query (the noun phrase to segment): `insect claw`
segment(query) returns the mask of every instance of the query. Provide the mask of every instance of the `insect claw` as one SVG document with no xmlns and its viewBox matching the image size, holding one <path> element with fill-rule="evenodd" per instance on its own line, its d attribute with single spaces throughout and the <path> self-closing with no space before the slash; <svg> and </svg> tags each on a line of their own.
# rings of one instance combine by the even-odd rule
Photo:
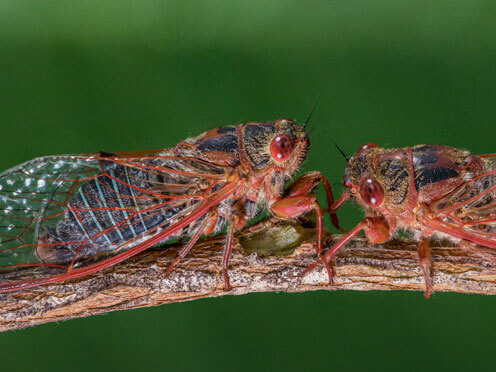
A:
<svg viewBox="0 0 496 372">
<path fill-rule="evenodd" d="M 323 256 L 321 256 L 320 261 L 325 265 L 328 275 L 329 280 L 329 284 L 333 284 L 333 273 L 331 268 L 329 262 L 327 262 Z"/>
<path fill-rule="evenodd" d="M 231 284 L 230 286 L 229 278 L 228 274 L 227 269 L 223 269 L 224 283 L 225 283 L 224 290 L 227 291 L 231 291 L 232 289 Z"/>
<path fill-rule="evenodd" d="M 430 295 L 432 292 L 433 286 L 433 282 L 432 271 L 428 265 L 424 264 L 420 266 L 422 270 L 424 275 L 425 284 L 425 288 L 424 295 L 426 299 L 429 299 Z"/>
<path fill-rule="evenodd" d="M 179 255 L 175 257 L 175 258 L 170 264 L 166 272 L 165 276 L 168 277 L 169 277 L 174 268 L 176 264 L 181 258 L 181 256 Z"/>
<path fill-rule="evenodd" d="M 430 295 L 432 291 L 432 287 L 431 289 L 427 283 L 426 284 L 426 289 L 424 293 L 425 298 L 428 299 L 430 298 Z"/>
<path fill-rule="evenodd" d="M 423 237 L 419 243 L 418 250 L 418 257 L 419 265 L 422 270 L 424 278 L 425 284 L 425 290 L 424 295 L 427 300 L 429 298 L 433 288 L 432 258 L 431 257 L 429 240 Z"/>
<path fill-rule="evenodd" d="M 313 264 L 309 266 L 303 271 L 298 275 L 298 276 L 303 278 L 304 276 L 314 269 L 317 265 L 317 264 L 313 263 L 315 264 Z"/>
<path fill-rule="evenodd" d="M 320 258 L 312 264 L 299 274 L 298 275 L 299 277 L 303 277 L 311 271 L 321 264 L 324 264 L 329 278 L 329 284 L 333 284 L 333 272 L 331 267 L 330 266 L 329 262 L 326 261 L 324 256 L 320 256 Z"/>
</svg>

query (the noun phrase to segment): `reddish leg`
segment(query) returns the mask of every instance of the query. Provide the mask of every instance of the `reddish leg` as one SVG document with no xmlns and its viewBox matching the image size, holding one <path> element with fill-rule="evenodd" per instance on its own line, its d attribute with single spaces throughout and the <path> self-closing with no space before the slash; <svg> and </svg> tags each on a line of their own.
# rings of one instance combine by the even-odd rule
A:
<svg viewBox="0 0 496 372">
<path fill-rule="evenodd" d="M 334 203 L 334 199 L 331 187 L 327 179 L 328 178 L 322 177 L 322 181 L 326 195 L 327 203 L 328 204 L 331 221 L 331 222 L 341 233 L 345 233 L 345 230 L 339 226 L 338 216 L 337 218 L 336 210 L 331 210 L 330 208 Z"/>
<path fill-rule="evenodd" d="M 234 232 L 236 224 L 235 221 L 231 221 L 228 226 L 225 245 L 224 250 L 223 259 L 222 263 L 224 280 L 225 286 L 224 291 L 229 291 L 233 288 L 230 286 L 228 274 L 229 259 L 232 247 L 234 236 Z"/>
<path fill-rule="evenodd" d="M 323 218 L 321 208 L 317 201 L 314 205 L 316 216 L 317 223 L 316 224 L 316 251 L 318 256 L 321 256 L 323 250 L 322 245 L 323 223 Z M 333 280 L 333 273 L 331 269 L 328 261 L 326 261 L 322 258 L 322 262 L 325 266 L 327 271 L 330 284 Z"/>
<path fill-rule="evenodd" d="M 426 238 L 422 238 L 419 243 L 418 248 L 418 259 L 419 265 L 423 272 L 425 281 L 426 288 L 424 294 L 425 298 L 429 298 L 432 291 L 433 285 L 432 261 L 431 257 L 430 248 L 430 241 Z"/>
<path fill-rule="evenodd" d="M 336 202 L 329 206 L 329 210 L 333 212 L 337 211 L 349 198 L 351 196 L 346 192 L 344 192 Z"/>
<path fill-rule="evenodd" d="M 205 230 L 205 224 L 202 224 L 197 230 L 195 233 L 187 243 L 180 251 L 173 261 L 170 264 L 166 273 L 166 276 L 169 276 L 173 269 L 177 263 L 178 262 L 187 255 L 190 250 L 198 240 L 202 234 Z"/>
<path fill-rule="evenodd" d="M 285 219 L 293 219 L 296 217 L 314 210 L 316 214 L 316 254 L 320 257 L 322 253 L 323 219 L 321 208 L 315 196 L 311 195 L 299 195 L 295 196 L 290 196 L 280 199 L 271 206 L 271 211 L 278 217 Z M 325 264 L 330 281 L 332 281 L 332 272 L 330 267 L 328 261 L 322 260 L 321 262 Z"/>
<path fill-rule="evenodd" d="M 324 259 L 324 262 L 328 263 L 340 249 L 344 246 L 363 229 L 369 242 L 375 244 L 383 243 L 389 239 L 389 228 L 386 221 L 384 219 L 377 217 L 366 217 L 350 231 L 346 234 L 329 250 L 320 259 L 303 271 L 302 276 L 308 273 L 320 264 Z"/>
<path fill-rule="evenodd" d="M 332 224 L 340 231 L 344 233 L 344 231 L 339 225 L 338 217 L 334 210 L 330 208 L 334 203 L 334 199 L 331 187 L 326 177 L 324 177 L 319 171 L 315 171 L 306 174 L 298 178 L 285 190 L 284 197 L 301 196 L 306 196 L 310 194 L 321 182 L 323 186 L 325 191 L 327 204 L 329 208 L 331 220 Z"/>
</svg>

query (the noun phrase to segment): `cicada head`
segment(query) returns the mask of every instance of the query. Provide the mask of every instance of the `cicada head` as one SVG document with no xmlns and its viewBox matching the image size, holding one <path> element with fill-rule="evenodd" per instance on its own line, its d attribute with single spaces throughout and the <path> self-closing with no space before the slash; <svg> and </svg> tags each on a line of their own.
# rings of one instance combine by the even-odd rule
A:
<svg viewBox="0 0 496 372">
<path fill-rule="evenodd" d="M 383 149 L 379 149 L 375 144 L 367 143 L 359 148 L 355 155 L 350 158 L 343 177 L 343 183 L 350 193 L 355 199 L 361 205 L 375 209 L 379 208 L 383 205 L 384 201 L 387 196 L 385 190 L 384 184 L 386 180 L 382 171 L 375 166 L 375 160 L 376 156 L 382 153 Z"/>
<path fill-rule="evenodd" d="M 305 127 L 289 119 L 279 119 L 272 123 L 250 123 L 245 125 L 243 129 L 244 133 L 243 142 L 244 152 L 253 170 L 263 172 L 270 168 L 278 170 L 286 178 L 291 177 L 299 167 L 306 157 L 310 142 L 305 130 Z"/>
<path fill-rule="evenodd" d="M 275 121 L 275 132 L 270 144 L 269 149 L 272 162 L 278 165 L 283 165 L 288 177 L 292 175 L 299 168 L 301 164 L 306 158 L 310 142 L 304 126 L 288 119 L 280 119 Z"/>
</svg>

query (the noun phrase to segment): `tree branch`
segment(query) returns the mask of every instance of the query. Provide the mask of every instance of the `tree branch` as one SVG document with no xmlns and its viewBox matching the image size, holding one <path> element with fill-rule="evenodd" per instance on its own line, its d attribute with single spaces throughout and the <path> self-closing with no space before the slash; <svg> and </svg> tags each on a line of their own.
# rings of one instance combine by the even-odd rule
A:
<svg viewBox="0 0 496 372">
<path fill-rule="evenodd" d="M 88 316 L 118 310 L 137 308 L 225 295 L 238 295 L 254 292 L 296 292 L 345 289 L 360 290 L 424 290 L 424 279 L 417 263 L 417 248 L 414 242 L 401 238 L 382 245 L 370 245 L 361 237 L 355 239 L 339 252 L 334 265 L 335 280 L 333 285 L 329 285 L 327 273 L 322 265 L 303 277 L 299 276 L 303 270 L 316 260 L 313 229 L 304 228 L 294 223 L 281 223 L 274 219 L 255 225 L 243 231 L 240 240 L 248 251 L 254 250 L 249 246 L 257 246 L 258 251 L 264 254 L 299 245 L 295 252 L 286 256 L 273 256 L 262 257 L 254 253 L 245 255 L 239 245 L 232 250 L 229 274 L 233 290 L 225 293 L 221 267 L 223 244 L 223 236 L 212 237 L 198 243 L 187 257 L 178 263 L 169 278 L 164 275 L 171 260 L 176 255 L 180 245 L 161 250 L 150 250 L 124 262 L 93 275 L 73 281 L 42 286 L 16 292 L 0 294 L 0 331 L 18 329 L 44 323 Z M 470 293 L 496 294 L 496 250 L 480 247 L 468 247 L 462 248 L 432 242 L 432 255 L 434 263 L 434 290 Z M 326 235 L 326 246 L 331 246 L 339 239 L 339 235 Z M 24 278 L 31 278 L 37 273 L 36 269 L 25 269 Z"/>
</svg>

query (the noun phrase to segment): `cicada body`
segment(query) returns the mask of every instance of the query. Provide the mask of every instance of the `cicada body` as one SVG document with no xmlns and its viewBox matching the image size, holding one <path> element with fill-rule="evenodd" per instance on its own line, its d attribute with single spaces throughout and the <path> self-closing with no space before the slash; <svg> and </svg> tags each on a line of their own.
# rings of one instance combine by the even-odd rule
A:
<svg viewBox="0 0 496 372">
<path fill-rule="evenodd" d="M 93 155 L 63 155 L 38 158 L 15 167 L 0 174 L 0 279 L 0 291 L 11 291 L 88 275 L 122 261 L 150 247 L 175 238 L 191 238 L 170 266 L 169 273 L 180 258 L 185 256 L 200 236 L 217 232 L 228 225 L 223 264 L 225 287 L 230 288 L 227 274 L 228 262 L 234 232 L 242 228 L 262 207 L 282 218 L 293 218 L 312 210 L 317 210 L 319 237 L 322 233 L 322 215 L 316 199 L 311 193 L 320 182 L 324 183 L 330 202 L 333 198 L 327 182 L 317 171 L 304 176 L 284 193 L 284 184 L 300 166 L 308 151 L 309 141 L 304 126 L 287 119 L 281 119 L 274 122 L 243 124 L 218 128 L 181 142 L 171 149 L 128 153 L 101 153 Z M 16 282 L 17 273 L 25 267 L 40 266 L 40 277 Z"/>
<path fill-rule="evenodd" d="M 430 295 L 432 288 L 432 266 L 429 248 L 429 239 L 433 237 L 446 238 L 454 242 L 469 242 L 496 249 L 496 166 L 495 155 L 473 156 L 467 151 L 440 145 L 421 145 L 412 147 L 392 149 L 379 148 L 374 144 L 364 144 L 348 162 L 343 179 L 345 190 L 339 200 L 330 208 L 335 212 L 350 196 L 364 208 L 366 217 L 324 255 L 327 262 L 355 235 L 363 229 L 370 243 L 382 243 L 386 241 L 399 230 L 409 231 L 419 243 L 419 264 L 423 271 L 426 283 L 426 298 Z"/>
</svg>

